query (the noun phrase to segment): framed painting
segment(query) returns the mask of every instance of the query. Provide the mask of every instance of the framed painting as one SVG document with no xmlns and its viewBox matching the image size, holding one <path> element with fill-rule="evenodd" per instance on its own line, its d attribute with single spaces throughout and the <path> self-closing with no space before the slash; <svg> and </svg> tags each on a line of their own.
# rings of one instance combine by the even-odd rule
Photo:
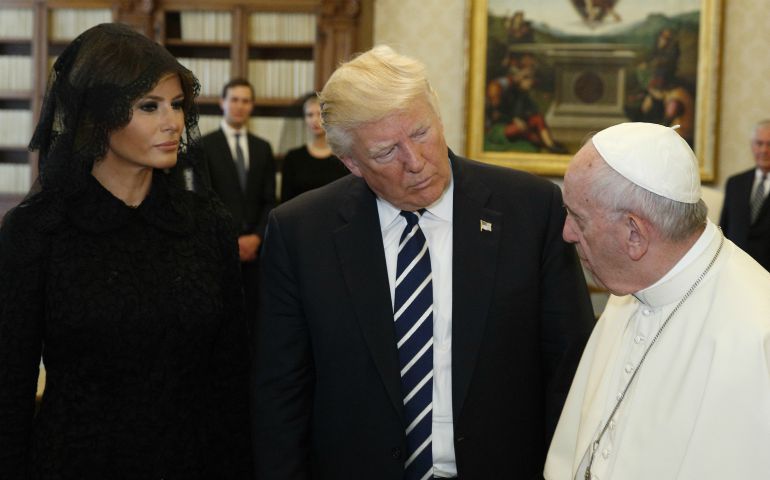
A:
<svg viewBox="0 0 770 480">
<path fill-rule="evenodd" d="M 591 133 L 621 122 L 644 121 L 677 127 L 677 132 L 690 143 L 701 163 L 701 178 L 706 181 L 714 179 L 715 140 L 721 32 L 721 0 L 474 0 L 471 4 L 471 27 L 467 135 L 467 152 L 469 157 L 496 164 L 525 170 L 542 175 L 563 176 L 569 160 Z"/>
</svg>

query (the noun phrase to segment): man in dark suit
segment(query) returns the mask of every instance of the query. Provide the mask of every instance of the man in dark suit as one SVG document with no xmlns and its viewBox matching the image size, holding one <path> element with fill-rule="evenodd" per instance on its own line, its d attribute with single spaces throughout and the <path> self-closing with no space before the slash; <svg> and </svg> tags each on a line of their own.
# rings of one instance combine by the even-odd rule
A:
<svg viewBox="0 0 770 480">
<path fill-rule="evenodd" d="M 720 224 L 725 236 L 731 240 L 749 254 L 766 269 L 770 271 L 770 203 L 767 199 L 770 188 L 770 131 L 770 119 L 759 122 L 755 125 L 751 141 L 751 148 L 756 167 L 731 177 L 727 181 Z"/>
<path fill-rule="evenodd" d="M 257 259 L 269 212 L 275 206 L 275 165 L 271 147 L 266 141 L 248 132 L 248 123 L 253 108 L 254 90 L 246 79 L 237 78 L 230 81 L 224 86 L 220 103 L 223 114 L 221 128 L 203 137 L 202 144 L 205 155 L 204 171 L 210 186 L 217 194 L 231 214 L 236 229 L 239 233 L 238 242 L 246 304 L 246 311 L 250 318 L 254 318 L 258 310 L 258 287 L 259 273 Z"/>
<path fill-rule="evenodd" d="M 427 80 L 422 64 L 387 47 L 377 47 L 338 68 L 321 93 L 322 115 L 330 146 L 353 174 L 285 203 L 271 213 L 263 253 L 263 304 L 258 326 L 253 404 L 256 465 L 259 479 L 377 479 L 388 480 L 438 478 L 541 478 L 546 451 L 583 347 L 594 322 L 584 279 L 573 248 L 560 239 L 564 216 L 559 188 L 550 182 L 525 173 L 477 163 L 452 154 L 445 143 L 436 97 Z"/>
</svg>

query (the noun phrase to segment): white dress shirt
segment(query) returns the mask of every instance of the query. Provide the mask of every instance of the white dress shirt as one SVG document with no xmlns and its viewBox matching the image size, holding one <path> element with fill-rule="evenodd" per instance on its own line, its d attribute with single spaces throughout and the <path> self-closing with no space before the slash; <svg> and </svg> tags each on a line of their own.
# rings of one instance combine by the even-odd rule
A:
<svg viewBox="0 0 770 480">
<path fill-rule="evenodd" d="M 432 475 L 442 477 L 453 477 L 457 475 L 453 438 L 452 384 L 451 365 L 452 311 L 452 259 L 453 180 L 441 197 L 433 204 L 428 207 L 420 219 L 419 225 L 426 238 L 431 262 L 433 293 L 433 356 L 432 451 L 434 468 Z M 394 298 L 397 263 L 398 243 L 403 230 L 407 224 L 405 218 L 400 215 L 400 210 L 378 196 L 377 203 L 388 273 L 392 303 Z"/>
<path fill-rule="evenodd" d="M 221 128 L 224 133 L 230 148 L 231 154 L 234 162 L 236 159 L 236 134 L 240 134 L 239 143 L 244 155 L 244 164 L 247 172 L 249 168 L 249 161 L 248 138 L 247 140 L 248 131 L 245 127 L 237 130 L 232 127 L 223 120 L 221 122 Z"/>
</svg>

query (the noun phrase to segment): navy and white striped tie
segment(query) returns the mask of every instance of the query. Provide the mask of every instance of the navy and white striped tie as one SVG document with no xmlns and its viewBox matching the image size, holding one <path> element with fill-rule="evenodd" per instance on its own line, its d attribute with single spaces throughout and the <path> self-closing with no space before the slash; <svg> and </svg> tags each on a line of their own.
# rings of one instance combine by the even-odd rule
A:
<svg viewBox="0 0 770 480">
<path fill-rule="evenodd" d="M 432 445 L 433 343 L 433 298 L 431 265 L 426 239 L 418 224 L 420 216 L 424 210 L 417 212 L 400 212 L 407 222 L 398 247 L 397 267 L 394 306 L 394 318 L 400 365 L 406 429 L 407 451 L 404 480 L 420 480 L 432 477 Z"/>
</svg>

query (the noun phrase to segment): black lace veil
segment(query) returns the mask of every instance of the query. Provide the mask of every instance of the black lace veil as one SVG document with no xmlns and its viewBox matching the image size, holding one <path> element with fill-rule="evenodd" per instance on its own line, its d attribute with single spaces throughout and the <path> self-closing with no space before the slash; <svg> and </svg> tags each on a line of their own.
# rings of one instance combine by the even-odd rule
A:
<svg viewBox="0 0 770 480">
<path fill-rule="evenodd" d="M 38 189 L 55 190 L 65 195 L 79 191 L 88 177 L 94 162 L 104 157 L 107 151 L 110 134 L 128 124 L 131 118 L 133 102 L 152 89 L 164 75 L 175 72 L 179 77 L 184 95 L 185 130 L 182 135 L 177 163 L 172 176 L 180 181 L 184 178 L 183 171 L 197 172 L 196 159 L 199 155 L 198 113 L 194 101 L 201 88 L 194 75 L 163 47 L 125 25 L 109 23 L 95 26 L 84 32 L 69 44 L 57 59 L 50 75 L 39 121 L 28 148 L 40 151 Z"/>
</svg>

